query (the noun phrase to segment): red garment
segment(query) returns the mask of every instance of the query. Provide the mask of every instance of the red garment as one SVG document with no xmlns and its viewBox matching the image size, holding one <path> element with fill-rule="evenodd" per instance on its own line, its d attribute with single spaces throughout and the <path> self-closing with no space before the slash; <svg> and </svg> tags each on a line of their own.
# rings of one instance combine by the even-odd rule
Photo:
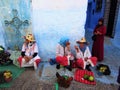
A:
<svg viewBox="0 0 120 90">
<path fill-rule="evenodd" d="M 94 33 L 98 31 L 97 30 L 101 33 L 103 34 L 101 35 L 96 35 L 96 39 L 97 40 L 93 41 L 92 50 L 92 56 L 94 56 L 98 58 L 98 61 L 102 61 L 104 58 L 104 36 L 106 32 L 106 27 L 105 26 L 101 26 L 97 28 L 95 28 Z"/>
<path fill-rule="evenodd" d="M 97 64 L 97 58 L 95 57 L 91 57 L 90 59 L 94 66 L 98 65 Z"/>
<path fill-rule="evenodd" d="M 22 56 L 21 56 L 17 59 L 20 65 L 21 68 L 22 64 Z"/>
<path fill-rule="evenodd" d="M 83 70 L 85 66 L 84 62 L 85 63 L 84 59 L 83 61 L 82 59 L 83 58 L 79 59 L 75 62 L 77 62 L 77 66 L 82 68 Z M 91 62 L 95 67 L 97 63 L 97 58 L 95 57 L 90 57 Z M 90 63 L 90 65 L 91 65 L 91 64 Z"/>
<path fill-rule="evenodd" d="M 81 59 L 83 58 L 77 60 L 77 66 L 82 68 L 83 70 L 84 68 L 84 61 Z"/>
<path fill-rule="evenodd" d="M 17 59 L 20 65 L 21 68 L 22 66 L 22 61 L 23 57 L 21 56 Z M 41 61 L 41 59 L 36 59 L 35 61 L 37 66 L 38 68 L 38 66 Z"/>
<path fill-rule="evenodd" d="M 60 64 L 60 65 L 67 66 L 68 66 L 68 60 L 66 56 L 57 56 L 56 58 L 56 62 Z"/>
<path fill-rule="evenodd" d="M 38 66 L 41 61 L 40 59 L 36 59 L 35 61 L 37 65 L 37 68 Z"/>
</svg>

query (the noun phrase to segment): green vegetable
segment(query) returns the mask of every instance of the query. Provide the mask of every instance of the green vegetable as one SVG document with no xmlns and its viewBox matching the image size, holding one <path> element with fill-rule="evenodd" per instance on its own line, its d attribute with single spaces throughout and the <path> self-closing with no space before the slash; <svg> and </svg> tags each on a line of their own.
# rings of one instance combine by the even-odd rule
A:
<svg viewBox="0 0 120 90">
<path fill-rule="evenodd" d="M 89 77 L 89 75 L 85 74 L 83 78 L 87 80 Z"/>
<path fill-rule="evenodd" d="M 89 81 L 94 81 L 94 77 L 93 76 L 89 76 L 89 80 L 88 78 Z"/>
</svg>

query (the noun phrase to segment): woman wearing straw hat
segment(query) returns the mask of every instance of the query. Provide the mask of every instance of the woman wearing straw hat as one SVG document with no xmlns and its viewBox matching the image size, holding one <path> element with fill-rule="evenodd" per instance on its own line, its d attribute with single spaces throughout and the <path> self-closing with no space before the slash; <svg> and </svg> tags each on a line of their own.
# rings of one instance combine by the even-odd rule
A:
<svg viewBox="0 0 120 90">
<path fill-rule="evenodd" d="M 91 53 L 88 46 L 88 43 L 87 43 L 85 38 L 83 37 L 84 38 L 80 38 L 82 39 L 76 42 L 78 45 L 79 46 L 75 46 L 76 52 L 77 66 L 82 69 L 85 69 L 90 70 L 89 66 L 95 67 L 93 66 L 95 66 L 97 62 L 97 58 L 95 57 L 91 57 Z"/>
<path fill-rule="evenodd" d="M 34 66 L 34 69 L 37 69 L 38 65 L 40 62 L 41 61 L 39 56 L 38 55 L 38 47 L 36 43 L 32 34 L 26 34 L 28 35 L 24 36 L 25 41 L 22 47 L 22 50 L 21 55 L 18 59 L 18 61 L 20 65 L 20 67 L 25 67 Z"/>
</svg>

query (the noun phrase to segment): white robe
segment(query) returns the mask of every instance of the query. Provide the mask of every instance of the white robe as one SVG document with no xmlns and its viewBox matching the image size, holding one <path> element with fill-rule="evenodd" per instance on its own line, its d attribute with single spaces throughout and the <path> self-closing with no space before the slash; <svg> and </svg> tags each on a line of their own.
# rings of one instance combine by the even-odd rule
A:
<svg viewBox="0 0 120 90">
<path fill-rule="evenodd" d="M 86 46 L 86 48 L 83 54 L 82 52 L 78 47 L 78 53 L 76 50 L 76 59 L 82 59 L 83 61 L 84 66 L 83 64 L 84 68 L 83 66 L 84 70 L 86 67 L 86 65 L 90 64 L 91 66 L 95 66 L 94 65 L 90 58 L 91 58 L 91 54 L 90 50 L 88 46 Z M 86 60 L 85 62 L 85 58 L 88 58 L 87 62 Z"/>
<path fill-rule="evenodd" d="M 64 55 L 67 56 L 67 55 L 71 55 L 71 51 L 67 49 L 67 47 L 65 47 L 65 51 L 64 51 L 64 47 L 59 44 L 57 45 L 57 48 L 56 48 L 56 56 L 64 56 Z M 65 53 L 64 53 L 65 52 Z"/>
<path fill-rule="evenodd" d="M 31 45 L 27 44 L 29 45 L 23 44 L 22 48 L 22 52 L 25 52 L 25 55 L 28 56 L 33 56 L 34 53 L 38 53 L 38 47 L 36 43 L 32 44 L 34 45 Z M 30 60 L 30 61 L 26 63 L 25 59 L 23 57 L 22 63 L 22 67 L 34 66 L 35 70 L 37 67 L 35 61 L 36 60 L 41 58 L 37 55 L 38 56 L 36 56 Z"/>
<path fill-rule="evenodd" d="M 82 58 L 84 60 L 85 57 L 90 58 L 91 57 L 91 53 L 88 46 L 87 46 L 85 51 L 83 55 L 82 51 L 79 49 L 78 48 L 79 52 L 76 51 L 76 58 L 78 59 Z"/>
</svg>

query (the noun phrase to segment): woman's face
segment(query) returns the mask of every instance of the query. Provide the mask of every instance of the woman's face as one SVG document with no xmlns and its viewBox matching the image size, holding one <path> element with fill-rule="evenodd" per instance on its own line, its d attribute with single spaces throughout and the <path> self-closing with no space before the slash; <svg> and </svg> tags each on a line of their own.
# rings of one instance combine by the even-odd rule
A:
<svg viewBox="0 0 120 90">
<path fill-rule="evenodd" d="M 29 41 L 30 40 L 25 39 L 25 43 L 27 43 L 28 45 Z"/>
<path fill-rule="evenodd" d="M 83 48 L 85 44 L 83 43 L 81 43 L 79 44 L 81 48 Z"/>
<path fill-rule="evenodd" d="M 100 25 L 104 24 L 100 21 L 97 23 Z"/>
<path fill-rule="evenodd" d="M 70 45 L 70 42 L 66 42 L 66 46 Z"/>
</svg>

